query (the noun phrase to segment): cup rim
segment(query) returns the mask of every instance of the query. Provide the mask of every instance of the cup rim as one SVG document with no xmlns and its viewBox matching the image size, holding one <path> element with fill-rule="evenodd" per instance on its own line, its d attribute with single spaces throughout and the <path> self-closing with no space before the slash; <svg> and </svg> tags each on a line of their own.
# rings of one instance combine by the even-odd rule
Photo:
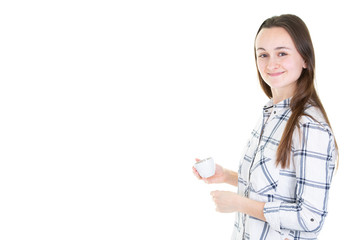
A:
<svg viewBox="0 0 360 240">
<path fill-rule="evenodd" d="M 208 160 L 212 160 L 212 158 L 210 157 L 203 159 L 195 163 L 195 165 L 205 162 L 210 161 Z"/>
</svg>

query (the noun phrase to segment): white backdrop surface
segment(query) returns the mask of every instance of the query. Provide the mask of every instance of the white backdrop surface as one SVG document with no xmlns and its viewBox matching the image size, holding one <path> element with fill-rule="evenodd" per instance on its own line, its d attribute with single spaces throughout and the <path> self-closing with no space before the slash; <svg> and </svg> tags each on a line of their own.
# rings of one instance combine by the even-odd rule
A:
<svg viewBox="0 0 360 240">
<path fill-rule="evenodd" d="M 329 115 L 340 149 L 340 166 L 333 182 L 329 204 L 329 214 L 319 239 L 352 239 L 358 233 L 355 218 L 359 213 L 356 185 L 359 168 L 357 138 L 360 134 L 358 126 L 357 95 L 359 76 L 359 23 L 356 1 L 318 1 L 306 0 L 294 3 L 290 1 L 214 1 L 205 0 L 155 1 L 41 1 L 1 1 L 0 9 L 0 239 L 230 239 L 235 214 L 217 214 L 209 194 L 214 189 L 236 191 L 232 187 L 221 185 L 207 185 L 193 178 L 191 167 L 195 158 L 212 157 L 224 167 L 236 170 L 242 150 L 266 99 L 258 84 L 253 53 L 254 36 L 262 21 L 269 17 L 285 13 L 297 14 L 306 22 L 312 36 L 317 58 L 317 83 L 319 94 Z"/>
</svg>

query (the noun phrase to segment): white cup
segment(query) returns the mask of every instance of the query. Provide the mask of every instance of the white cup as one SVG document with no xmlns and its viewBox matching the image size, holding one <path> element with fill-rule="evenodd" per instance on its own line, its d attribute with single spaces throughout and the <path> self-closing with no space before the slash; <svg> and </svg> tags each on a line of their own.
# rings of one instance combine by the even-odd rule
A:
<svg viewBox="0 0 360 240">
<path fill-rule="evenodd" d="M 214 160 L 210 157 L 208 158 L 207 158 L 195 163 L 194 166 L 198 172 L 200 176 L 204 178 L 208 178 L 214 175 L 215 173 L 215 164 Z"/>
</svg>

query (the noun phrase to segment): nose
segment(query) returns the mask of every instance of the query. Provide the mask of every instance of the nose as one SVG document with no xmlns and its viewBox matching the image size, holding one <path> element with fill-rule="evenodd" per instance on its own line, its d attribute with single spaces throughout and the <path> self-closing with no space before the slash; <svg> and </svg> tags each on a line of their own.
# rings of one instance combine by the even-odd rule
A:
<svg viewBox="0 0 360 240">
<path fill-rule="evenodd" d="M 267 69 L 271 71 L 274 70 L 278 69 L 280 65 L 279 64 L 279 63 L 276 58 L 272 57 L 270 57 L 267 65 Z"/>
</svg>

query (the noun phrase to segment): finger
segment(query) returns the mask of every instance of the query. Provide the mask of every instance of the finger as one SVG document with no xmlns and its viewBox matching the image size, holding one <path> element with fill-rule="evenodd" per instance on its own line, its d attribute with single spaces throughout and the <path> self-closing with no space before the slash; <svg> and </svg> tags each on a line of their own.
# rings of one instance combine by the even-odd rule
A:
<svg viewBox="0 0 360 240">
<path fill-rule="evenodd" d="M 202 161 L 200 159 L 196 158 L 195 161 L 197 162 Z"/>
<path fill-rule="evenodd" d="M 216 180 L 212 177 L 208 177 L 210 178 L 205 178 L 204 181 L 209 184 L 217 183 L 216 182 Z"/>
<path fill-rule="evenodd" d="M 211 191 L 210 194 L 211 196 L 216 197 L 217 195 L 218 190 L 214 190 L 216 191 Z"/>
<path fill-rule="evenodd" d="M 197 170 L 193 167 L 193 173 L 200 181 L 202 179 Z"/>
<path fill-rule="evenodd" d="M 209 183 L 210 184 L 215 182 L 216 180 L 215 181 L 214 176 L 212 176 L 204 179 L 206 183 Z"/>
<path fill-rule="evenodd" d="M 198 172 L 194 166 L 193 165 L 192 169 L 194 173 L 198 174 Z"/>
</svg>

